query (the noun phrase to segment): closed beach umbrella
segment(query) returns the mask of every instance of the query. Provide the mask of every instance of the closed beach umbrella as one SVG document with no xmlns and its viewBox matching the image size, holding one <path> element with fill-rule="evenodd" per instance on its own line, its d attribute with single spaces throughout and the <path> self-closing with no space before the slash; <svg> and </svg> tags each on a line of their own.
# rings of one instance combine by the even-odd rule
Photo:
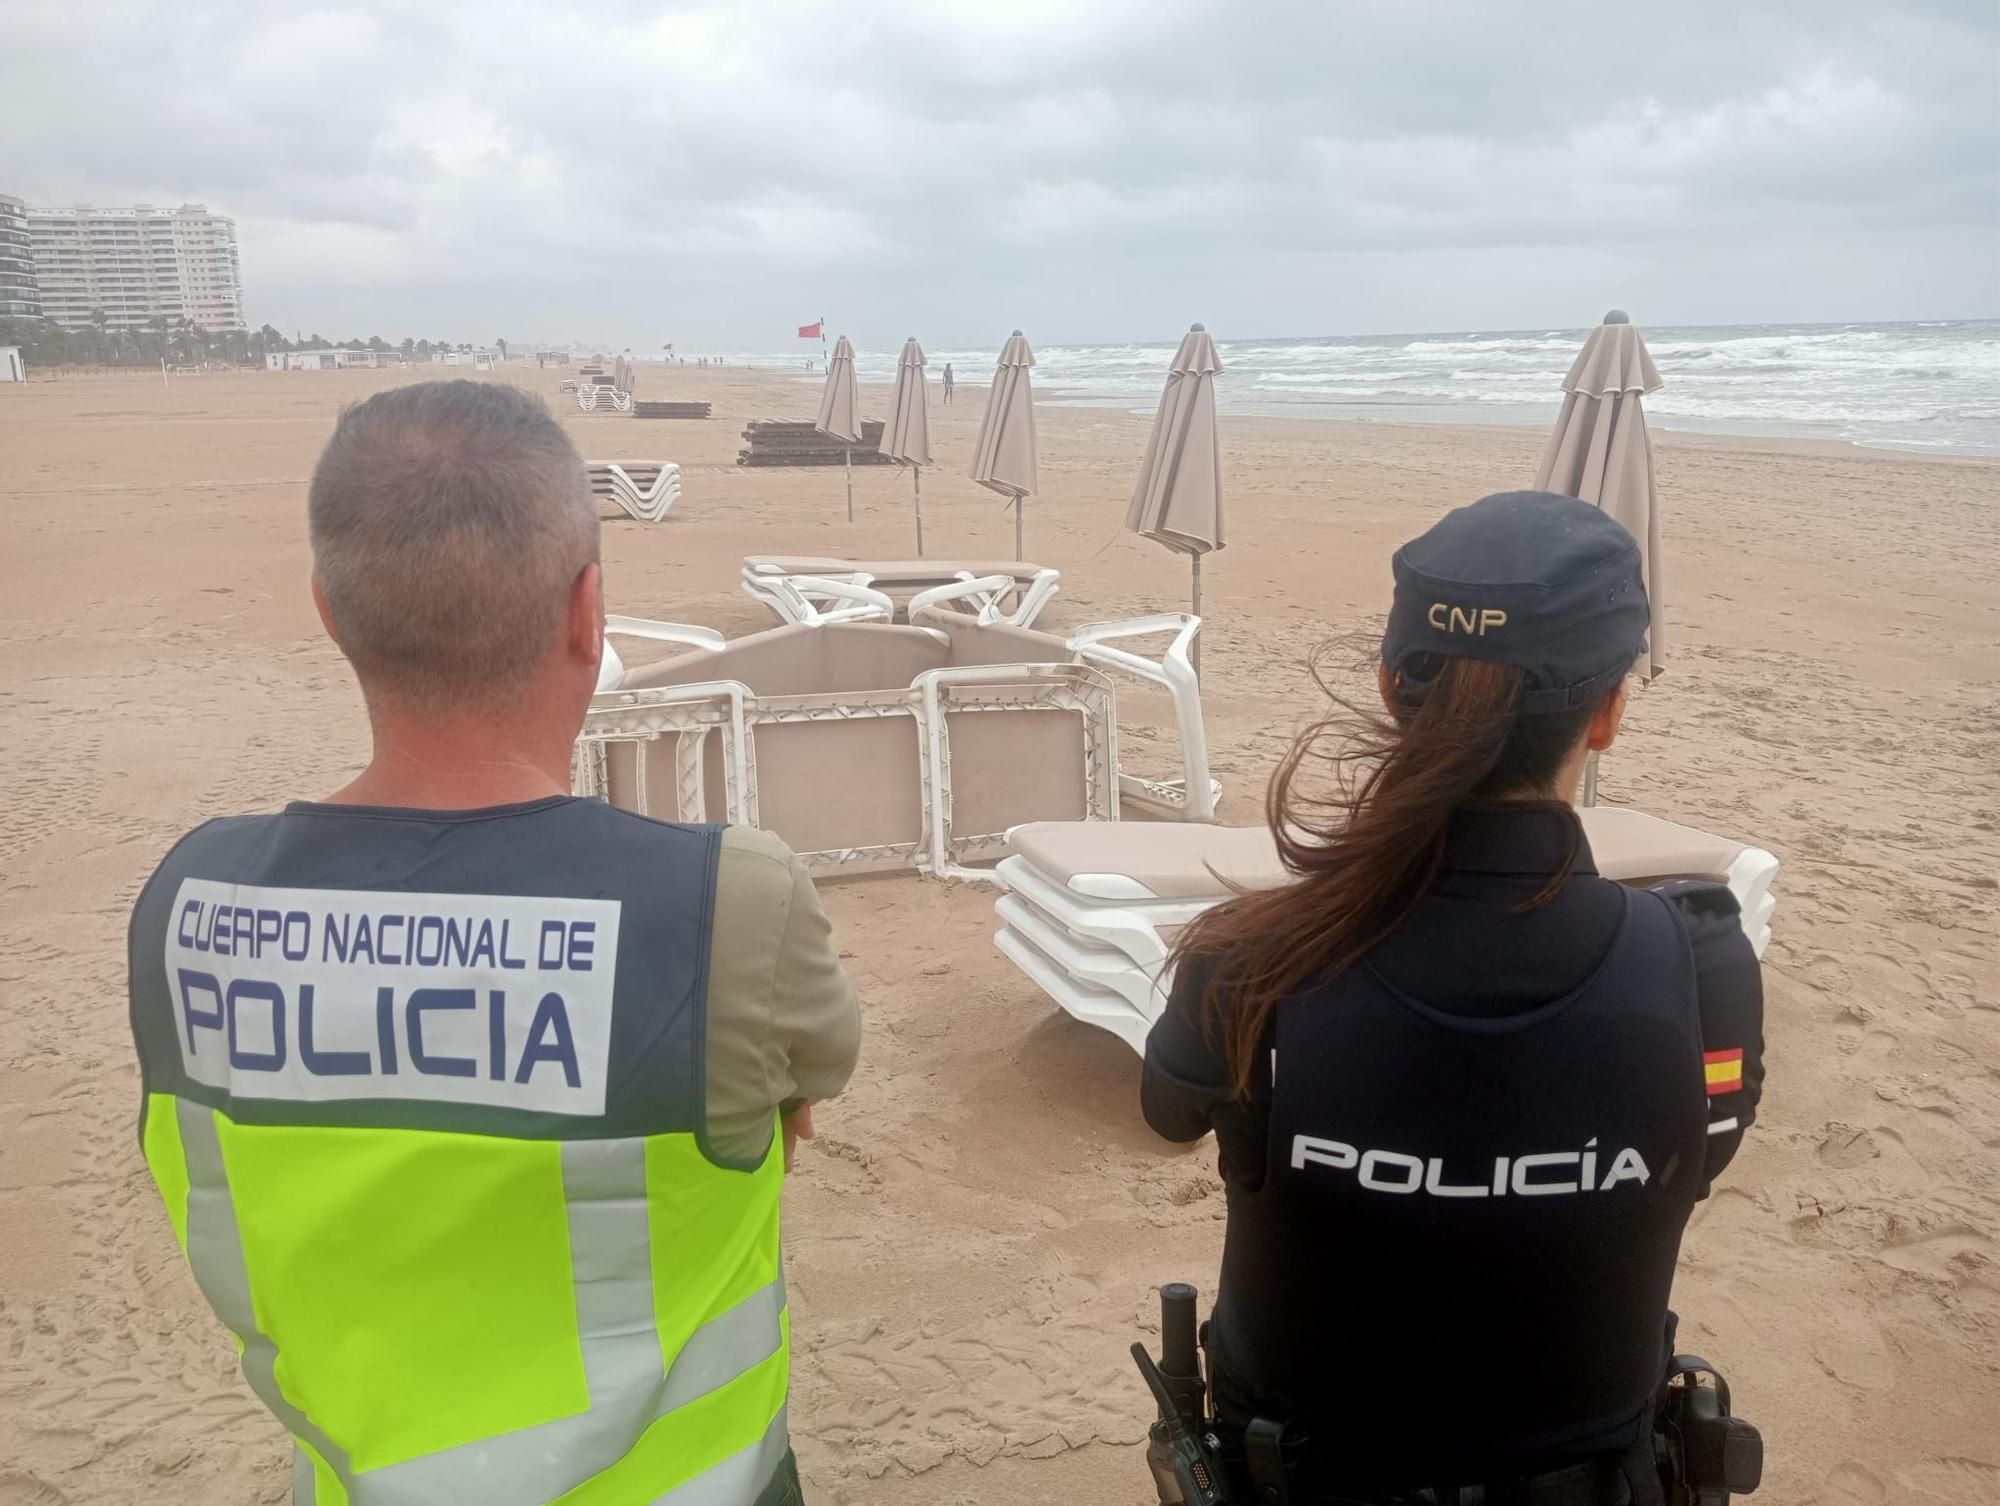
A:
<svg viewBox="0 0 2000 1506">
<path fill-rule="evenodd" d="M 1641 397 L 1659 389 L 1663 383 L 1639 333 L 1622 311 L 1612 310 L 1588 338 L 1563 383 L 1564 404 L 1539 469 L 1536 487 L 1594 503 L 1624 525 L 1640 544 L 1652 618 L 1646 657 L 1639 670 L 1645 679 L 1656 677 L 1666 666 L 1666 594 L 1662 526 L 1653 459 Z"/>
<path fill-rule="evenodd" d="M 1038 462 L 1030 377 L 1034 355 L 1020 330 L 1016 330 L 1005 344 L 998 360 L 969 475 L 974 481 L 1013 499 L 1016 522 L 1017 561 L 1024 559 L 1023 497 L 1038 490 Z"/>
<path fill-rule="evenodd" d="M 1622 310 L 1611 310 L 1588 338 L 1564 381 L 1564 404 L 1538 471 L 1536 487 L 1594 503 L 1625 526 L 1641 546 L 1643 574 L 1652 615 L 1645 656 L 1635 670 L 1648 681 L 1665 670 L 1667 641 L 1666 591 L 1661 509 L 1641 398 L 1664 385 L 1639 332 Z M 1592 754 L 1587 765 L 1583 803 L 1595 804 L 1598 755 Z"/>
<path fill-rule="evenodd" d="M 1202 609 L 1202 558 L 1226 545 L 1222 508 L 1219 453 L 1216 436 L 1214 378 L 1222 369 L 1212 337 L 1197 323 L 1182 341 L 1174 357 L 1126 518 L 1126 528 L 1192 557 L 1192 612 L 1199 617 Z"/>
<path fill-rule="evenodd" d="M 914 337 L 907 340 L 898 361 L 897 376 L 891 399 L 890 416 L 885 427 L 880 450 L 894 462 L 912 467 L 917 554 L 923 557 L 923 537 L 921 503 L 921 469 L 932 463 L 928 433 L 927 394 L 924 375 L 925 356 Z"/>
<path fill-rule="evenodd" d="M 832 353 L 816 422 L 819 431 L 843 442 L 846 483 L 848 522 L 853 522 L 851 446 L 861 440 L 862 432 L 857 413 L 857 400 L 853 348 L 844 334 L 837 340 Z"/>
</svg>

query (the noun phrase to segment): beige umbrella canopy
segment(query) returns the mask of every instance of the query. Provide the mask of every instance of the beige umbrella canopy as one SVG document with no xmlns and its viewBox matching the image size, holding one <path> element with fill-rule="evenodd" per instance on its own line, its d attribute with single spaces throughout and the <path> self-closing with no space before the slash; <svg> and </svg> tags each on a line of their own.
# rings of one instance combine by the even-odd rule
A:
<svg viewBox="0 0 2000 1506">
<path fill-rule="evenodd" d="M 1201 324 L 1194 324 L 1176 352 L 1156 416 L 1145 457 L 1126 516 L 1126 528 L 1192 557 L 1192 612 L 1198 616 L 1202 608 L 1202 557 L 1226 545 L 1222 508 L 1219 453 L 1216 439 L 1214 377 L 1223 369 L 1212 339 Z"/>
<path fill-rule="evenodd" d="M 1034 356 L 1021 331 L 1015 330 L 1000 354 L 969 473 L 972 480 L 1013 499 L 1016 523 L 1017 560 L 1024 559 L 1023 497 L 1038 490 L 1038 462 L 1030 377 Z"/>
<path fill-rule="evenodd" d="M 912 467 L 917 555 L 923 557 L 923 533 L 921 503 L 921 469 L 932 463 L 928 432 L 927 394 L 924 373 L 925 357 L 914 336 L 906 341 L 899 359 L 890 412 L 881 443 L 881 452 L 893 461 Z"/>
<path fill-rule="evenodd" d="M 858 412 L 853 348 L 844 334 L 836 342 L 828 367 L 828 373 L 816 421 L 817 430 L 843 442 L 846 480 L 848 522 L 854 521 L 852 493 L 851 446 L 860 441 L 862 434 Z"/>
<path fill-rule="evenodd" d="M 1572 496 L 1595 504 L 1622 523 L 1639 544 L 1651 618 L 1645 657 L 1635 668 L 1646 681 L 1665 671 L 1667 627 L 1662 515 L 1641 398 L 1664 385 L 1639 332 L 1622 310 L 1612 310 L 1589 336 L 1563 383 L 1565 395 L 1561 412 L 1538 471 L 1536 488 Z M 1586 806 L 1595 805 L 1599 757 L 1593 751 L 1587 763 L 1582 799 Z"/>
<path fill-rule="evenodd" d="M 1612 310 L 1588 338 L 1563 384 L 1565 395 L 1561 413 L 1541 463 L 1535 486 L 1596 504 L 1623 524 L 1640 544 L 1645 582 L 1653 616 L 1641 677 L 1651 679 L 1666 669 L 1666 593 L 1662 526 L 1653 459 L 1642 406 L 1642 396 L 1660 389 L 1662 381 L 1640 334 L 1622 311 Z"/>
</svg>

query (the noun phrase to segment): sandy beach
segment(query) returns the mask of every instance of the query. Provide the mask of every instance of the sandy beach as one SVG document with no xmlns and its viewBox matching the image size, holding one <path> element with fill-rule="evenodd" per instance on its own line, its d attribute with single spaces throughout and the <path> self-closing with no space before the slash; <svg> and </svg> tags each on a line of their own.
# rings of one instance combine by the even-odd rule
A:
<svg viewBox="0 0 2000 1506">
<path fill-rule="evenodd" d="M 1694 1215 L 1675 1292 L 1684 1345 L 1719 1362 L 1769 1443 L 1763 1504 L 2000 1501 L 2000 884 L 2000 465 L 1837 447 L 1656 434 L 1668 519 L 1677 661 L 1633 706 L 1602 796 L 1760 844 L 1783 859 L 1767 974 L 1769 1079 L 1763 1116 L 1720 1191 Z M 0 390 L 0 1408 L 0 1506 L 212 1506 L 283 1499 L 290 1452 L 189 1278 L 137 1151 L 138 1081 L 125 1017 L 125 920 L 140 883 L 177 835 L 207 817 L 330 792 L 364 760 L 367 734 L 356 692 L 306 597 L 305 478 L 340 405 L 404 376 L 345 372 L 69 379 Z M 1183 1277 L 1213 1291 L 1225 1213 L 1211 1147 L 1167 1147 L 1138 1118 L 1136 1056 L 1059 1012 L 991 948 L 992 891 L 894 876 L 829 884 L 824 891 L 867 1016 L 863 1066 L 847 1097 L 825 1108 L 786 1195 L 796 1364 L 791 1423 L 812 1502 L 927 1506 L 1151 1500 L 1138 1449 L 1150 1408 L 1125 1348 L 1153 1328 L 1155 1284 Z M 1226 821 L 1258 820 L 1264 776 L 1316 698 L 1303 664 L 1320 640 L 1380 622 L 1391 549 L 1454 504 L 1533 480 L 1541 430 L 1225 418 L 1221 443 L 1233 543 L 1207 570 L 1206 708 Z M 816 390 L 782 374 L 647 369 L 640 396 L 712 399 L 713 421 L 651 423 L 558 407 L 587 457 L 678 459 L 686 495 L 663 525 L 606 525 L 609 609 L 750 632 L 769 620 L 735 588 L 737 561 L 751 551 L 894 557 L 912 550 L 908 477 L 885 467 L 856 472 L 858 522 L 845 523 L 839 470 L 741 470 L 733 463 L 746 417 L 811 418 Z M 1049 621 L 1060 626 L 1183 606 L 1186 563 L 1119 531 L 1148 420 L 1119 410 L 1041 407 L 1043 492 L 1027 509 L 1028 555 L 1065 572 Z M 938 468 L 923 481 L 932 554 L 1009 555 L 1012 519 L 964 476 L 985 393 L 968 380 L 931 414 Z M 559 372 L 514 366 L 504 377 L 554 398 Z"/>
</svg>

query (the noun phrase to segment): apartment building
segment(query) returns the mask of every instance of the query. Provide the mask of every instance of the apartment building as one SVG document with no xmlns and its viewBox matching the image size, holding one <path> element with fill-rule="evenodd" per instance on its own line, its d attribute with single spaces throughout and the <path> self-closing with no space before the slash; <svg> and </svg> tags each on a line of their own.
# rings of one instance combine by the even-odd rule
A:
<svg viewBox="0 0 2000 1506">
<path fill-rule="evenodd" d="M 195 204 L 168 209 L 143 205 L 113 208 L 79 205 L 69 208 L 29 208 L 27 218 L 43 313 L 68 328 L 89 325 L 100 311 L 110 328 L 143 328 L 156 318 L 182 318 L 214 333 L 245 328 L 234 221 Z"/>
<path fill-rule="evenodd" d="M 0 317 L 39 317 L 43 311 L 28 222 L 27 206 L 18 198 L 0 195 Z"/>
</svg>

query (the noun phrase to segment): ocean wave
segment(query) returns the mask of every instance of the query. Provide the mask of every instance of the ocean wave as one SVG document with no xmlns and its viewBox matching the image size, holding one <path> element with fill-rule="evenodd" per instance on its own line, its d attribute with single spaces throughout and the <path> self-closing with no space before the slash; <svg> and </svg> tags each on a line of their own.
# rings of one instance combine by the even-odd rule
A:
<svg viewBox="0 0 2000 1506">
<path fill-rule="evenodd" d="M 2000 451 L 2000 320 L 1871 325 L 1657 327 L 1644 333 L 1665 385 L 1646 399 L 1647 411 L 1666 424 L 1701 424 Z M 1342 407 L 1500 410 L 1541 423 L 1560 399 L 1560 384 L 1588 332 L 1547 330 L 1218 341 L 1225 368 L 1216 390 L 1223 409 L 1264 407 L 1284 411 Z M 1037 350 L 1036 386 L 1068 403 L 1097 401 L 1150 411 L 1164 383 L 1176 343 L 1055 344 Z M 932 381 L 948 359 L 968 387 L 990 379 L 995 349 L 930 352 Z M 862 353 L 856 365 L 865 381 L 892 379 L 896 349 Z M 797 372 L 800 355 L 774 361 Z"/>
</svg>

